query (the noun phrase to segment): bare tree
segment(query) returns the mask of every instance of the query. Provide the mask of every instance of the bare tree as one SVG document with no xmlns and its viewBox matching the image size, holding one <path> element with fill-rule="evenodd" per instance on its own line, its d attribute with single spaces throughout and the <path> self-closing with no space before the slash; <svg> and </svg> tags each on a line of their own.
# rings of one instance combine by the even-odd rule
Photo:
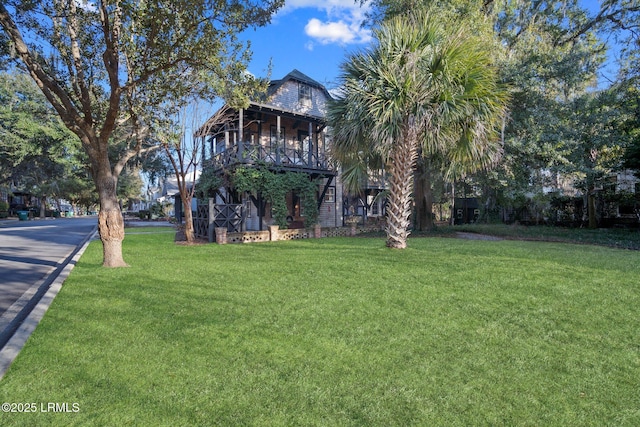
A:
<svg viewBox="0 0 640 427">
<path fill-rule="evenodd" d="M 193 131 L 202 121 L 201 106 L 197 101 L 190 105 L 181 108 L 178 116 L 172 126 L 162 126 L 170 132 L 159 131 L 156 135 L 173 169 L 176 178 L 184 215 L 185 225 L 184 231 L 187 242 L 194 242 L 194 233 L 192 209 L 192 202 L 195 192 L 195 185 L 198 171 L 201 166 L 204 138 L 196 137 Z"/>
</svg>

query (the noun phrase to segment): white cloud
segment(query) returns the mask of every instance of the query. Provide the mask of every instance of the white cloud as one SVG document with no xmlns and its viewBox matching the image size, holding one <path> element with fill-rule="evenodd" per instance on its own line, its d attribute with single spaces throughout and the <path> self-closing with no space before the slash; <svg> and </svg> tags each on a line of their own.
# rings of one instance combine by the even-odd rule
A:
<svg viewBox="0 0 640 427">
<path fill-rule="evenodd" d="M 316 9 L 325 16 L 311 18 L 305 26 L 305 34 L 320 44 L 336 43 L 341 44 L 368 43 L 371 39 L 371 31 L 362 27 L 366 12 L 371 8 L 368 2 L 361 6 L 357 0 L 287 0 L 282 11 L 283 15 L 295 9 L 306 8 Z M 314 43 L 307 43 L 306 48 L 312 51 Z"/>
<path fill-rule="evenodd" d="M 354 41 L 355 35 L 351 30 L 349 26 L 342 21 L 334 22 L 322 22 L 316 18 L 312 18 L 305 27 L 305 33 L 309 36 L 318 40 L 322 43 L 325 44 L 338 42 L 344 44 Z"/>
</svg>

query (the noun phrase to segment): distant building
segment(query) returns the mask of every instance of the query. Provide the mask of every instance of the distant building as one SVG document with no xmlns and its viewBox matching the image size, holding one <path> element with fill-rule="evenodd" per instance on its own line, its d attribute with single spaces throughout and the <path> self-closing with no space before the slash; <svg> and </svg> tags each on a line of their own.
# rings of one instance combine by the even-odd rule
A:
<svg viewBox="0 0 640 427">
<path fill-rule="evenodd" d="M 454 223 L 456 225 L 473 223 L 477 222 L 480 217 L 480 207 L 477 199 L 473 197 L 469 197 L 467 198 L 455 198 L 454 203 L 453 211 L 454 215 Z"/>
</svg>

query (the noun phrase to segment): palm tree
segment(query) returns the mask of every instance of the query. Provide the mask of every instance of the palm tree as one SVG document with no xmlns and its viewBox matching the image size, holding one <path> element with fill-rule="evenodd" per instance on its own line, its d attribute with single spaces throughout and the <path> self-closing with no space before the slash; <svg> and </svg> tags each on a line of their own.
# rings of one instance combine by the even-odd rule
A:
<svg viewBox="0 0 640 427">
<path fill-rule="evenodd" d="M 334 129 L 334 157 L 350 170 L 367 164 L 367 159 L 381 158 L 390 175 L 390 192 L 387 209 L 387 247 L 405 248 L 409 233 L 414 169 L 419 151 L 426 156 L 435 153 L 445 153 L 451 160 L 468 162 L 472 159 L 486 159 L 488 151 L 495 151 L 494 145 L 482 143 L 493 139 L 505 112 L 506 90 L 499 85 L 490 52 L 493 45 L 488 40 L 469 34 L 466 26 L 449 25 L 424 11 L 418 11 L 408 15 L 395 17 L 385 22 L 374 32 L 377 42 L 372 48 L 351 55 L 343 65 L 341 74 L 342 94 L 329 108 L 329 120 Z"/>
</svg>

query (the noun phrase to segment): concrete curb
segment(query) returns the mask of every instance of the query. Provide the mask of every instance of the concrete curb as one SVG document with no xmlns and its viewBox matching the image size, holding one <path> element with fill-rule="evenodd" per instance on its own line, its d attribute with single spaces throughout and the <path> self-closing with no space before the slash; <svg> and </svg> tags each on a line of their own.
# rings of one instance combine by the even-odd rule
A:
<svg viewBox="0 0 640 427">
<path fill-rule="evenodd" d="M 64 263 L 56 268 L 49 277 L 31 287 L 9 310 L 16 316 L 8 323 L 5 315 L 2 320 L 6 324 L 2 332 L 5 343 L 0 350 L 0 381 L 23 347 L 26 342 L 41 320 L 66 279 L 75 265 L 97 233 L 97 226 L 87 236 L 83 242 L 67 257 Z"/>
</svg>

